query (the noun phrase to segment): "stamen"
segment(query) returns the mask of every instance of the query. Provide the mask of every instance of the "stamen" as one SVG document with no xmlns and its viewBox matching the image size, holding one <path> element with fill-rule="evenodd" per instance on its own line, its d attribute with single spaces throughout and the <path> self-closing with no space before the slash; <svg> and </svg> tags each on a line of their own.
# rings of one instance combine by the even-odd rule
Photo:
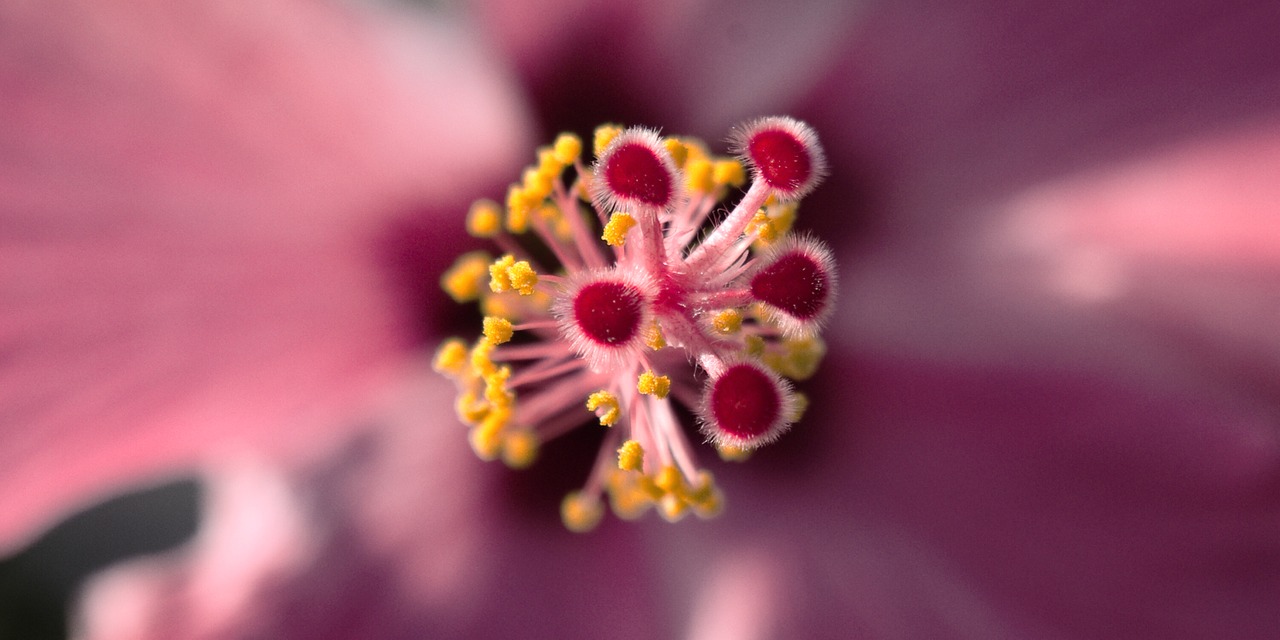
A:
<svg viewBox="0 0 1280 640">
<path fill-rule="evenodd" d="M 442 288 L 458 302 L 477 301 L 484 314 L 481 336 L 470 345 L 453 338 L 440 345 L 432 366 L 458 386 L 455 409 L 476 456 L 520 469 L 534 463 L 543 444 L 591 420 L 581 412 L 583 400 L 600 424 L 610 428 L 581 490 L 567 495 L 560 507 L 565 527 L 582 533 L 600 524 L 605 492 L 616 516 L 632 520 L 653 509 L 667 521 L 714 516 L 724 508 L 724 498 L 708 472 L 701 468 L 674 404 L 683 405 L 698 414 L 701 430 L 725 460 L 745 460 L 753 449 L 775 439 L 800 417 L 808 401 L 787 382 L 813 376 L 826 349 L 817 332 L 834 307 L 836 267 L 830 251 L 818 241 L 791 236 L 797 200 L 814 188 L 825 170 L 825 160 L 812 129 L 788 117 L 757 119 L 734 135 L 737 159 L 715 156 L 697 139 L 660 136 L 650 129 L 601 125 L 591 140 L 596 162 L 588 170 L 582 162 L 584 140 L 566 132 L 535 152 L 536 160 L 507 191 L 505 205 L 478 200 L 465 217 L 468 233 L 493 241 L 502 257 L 475 252 L 462 256 L 441 278 Z"/>
</svg>

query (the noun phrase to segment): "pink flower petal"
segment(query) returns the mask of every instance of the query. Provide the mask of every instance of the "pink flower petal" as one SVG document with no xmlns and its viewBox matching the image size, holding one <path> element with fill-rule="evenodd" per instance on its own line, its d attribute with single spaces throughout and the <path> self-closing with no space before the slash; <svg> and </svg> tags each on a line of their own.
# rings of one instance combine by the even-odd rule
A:
<svg viewBox="0 0 1280 640">
<path fill-rule="evenodd" d="M 5 359 L 0 374 L 0 483 L 10 489 L 0 508 L 0 538 L 6 545 L 84 497 L 122 479 L 155 473 L 245 445 L 274 450 L 320 437 L 313 429 L 370 386 L 411 341 L 410 315 L 389 287 L 375 248 L 392 220 L 428 203 L 456 209 L 526 154 L 525 120 L 518 99 L 486 56 L 455 30 L 409 20 L 394 25 L 328 6 L 286 0 L 268 3 L 63 3 L 54 8 L 19 2 L 0 7 L 0 109 L 7 123 L 0 134 L 0 272 L 4 272 L 0 334 Z"/>
</svg>

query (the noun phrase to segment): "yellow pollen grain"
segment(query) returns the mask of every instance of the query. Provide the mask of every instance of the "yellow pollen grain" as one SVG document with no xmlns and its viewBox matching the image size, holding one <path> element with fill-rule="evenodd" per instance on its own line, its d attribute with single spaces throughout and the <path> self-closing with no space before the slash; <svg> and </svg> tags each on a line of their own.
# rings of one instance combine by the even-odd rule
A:
<svg viewBox="0 0 1280 640">
<path fill-rule="evenodd" d="M 440 345 L 436 353 L 433 363 L 434 370 L 447 376 L 455 378 L 461 376 L 467 368 L 468 362 L 467 347 L 462 340 L 455 338 L 450 338 Z"/>
<path fill-rule="evenodd" d="M 488 316 L 483 319 L 483 335 L 488 342 L 494 345 L 499 345 L 510 341 L 513 335 L 513 326 L 511 322 L 505 318 L 500 317 Z"/>
<path fill-rule="evenodd" d="M 534 287 L 538 284 L 538 279 L 537 275 L 527 261 L 520 261 L 513 264 L 508 270 L 508 275 L 512 288 L 516 289 L 522 296 L 528 296 L 534 294 Z"/>
<path fill-rule="evenodd" d="M 480 376 L 486 376 L 491 374 L 497 369 L 490 357 L 495 346 L 484 340 L 479 340 L 473 347 L 470 354 L 471 364 L 473 371 Z"/>
<path fill-rule="evenodd" d="M 749 335 L 744 338 L 744 350 L 747 355 L 753 358 L 759 358 L 764 354 L 766 346 L 765 340 L 761 337 L 757 335 Z"/>
<path fill-rule="evenodd" d="M 588 396 L 586 406 L 588 410 L 593 412 L 604 411 L 599 416 L 599 421 L 602 426 L 612 426 L 616 423 L 620 416 L 620 409 L 617 397 L 607 391 L 602 390 L 593 393 Z"/>
<path fill-rule="evenodd" d="M 637 384 L 637 389 L 641 394 L 652 395 L 662 399 L 666 398 L 670 390 L 671 383 L 668 376 L 660 376 L 656 375 L 651 371 L 646 371 L 639 376 Z"/>
<path fill-rule="evenodd" d="M 634 440 L 627 440 L 618 450 L 618 468 L 624 471 L 638 471 L 642 469 L 644 458 L 644 450 L 638 441 Z"/>
<path fill-rule="evenodd" d="M 742 315 L 737 309 L 725 309 L 716 314 L 712 320 L 713 328 L 719 333 L 726 335 L 730 335 L 737 332 L 741 327 L 743 319 Z"/>
<path fill-rule="evenodd" d="M 745 173 L 742 164 L 736 160 L 722 160 L 714 162 L 713 177 L 714 183 L 719 186 L 727 186 L 741 187 L 745 182 Z"/>
<path fill-rule="evenodd" d="M 485 199 L 476 201 L 469 209 L 466 221 L 467 231 L 473 236 L 481 238 L 490 238 L 494 236 L 501 230 L 502 216 L 498 204 L 490 200 Z"/>
<path fill-rule="evenodd" d="M 561 518 L 567 529 L 576 533 L 584 533 L 593 530 L 599 523 L 603 514 L 603 507 L 598 498 L 586 494 L 582 492 L 572 492 L 565 496 L 561 504 Z"/>
<path fill-rule="evenodd" d="M 598 158 L 608 146 L 621 132 L 621 127 L 610 124 L 606 124 L 598 127 L 594 130 L 593 145 L 593 152 Z"/>
<path fill-rule="evenodd" d="M 672 494 L 662 496 L 658 503 L 659 514 L 668 522 L 676 522 L 680 520 L 688 513 L 689 509 L 688 504 L 677 496 Z"/>
<path fill-rule="evenodd" d="M 562 133 L 556 139 L 554 145 L 554 152 L 556 160 L 565 165 L 572 165 L 580 156 L 582 149 L 582 140 L 577 136 L 570 133 Z"/>
<path fill-rule="evenodd" d="M 611 215 L 610 219 L 603 229 L 602 237 L 608 245 L 618 247 L 623 245 L 626 235 L 630 229 L 634 227 L 637 223 L 633 216 L 622 212 L 616 212 Z"/>
</svg>

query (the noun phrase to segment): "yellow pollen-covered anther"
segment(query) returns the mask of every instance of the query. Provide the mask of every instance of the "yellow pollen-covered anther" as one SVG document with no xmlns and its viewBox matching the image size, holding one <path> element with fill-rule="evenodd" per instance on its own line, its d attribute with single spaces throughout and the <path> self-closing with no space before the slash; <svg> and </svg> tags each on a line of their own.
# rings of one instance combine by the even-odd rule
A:
<svg viewBox="0 0 1280 640">
<path fill-rule="evenodd" d="M 615 396 L 607 391 L 602 390 L 593 393 L 588 397 L 586 406 L 589 411 L 597 412 L 601 426 L 612 426 L 616 423 L 620 416 L 620 408 L 618 400 Z"/>
<path fill-rule="evenodd" d="M 455 378 L 462 375 L 466 370 L 468 362 L 468 355 L 466 345 L 462 340 L 455 338 L 450 338 L 443 343 L 437 351 L 433 363 L 433 367 L 436 371 Z"/>
<path fill-rule="evenodd" d="M 534 294 L 534 289 L 538 282 L 538 276 L 527 261 L 519 261 L 512 265 L 508 271 L 508 275 L 512 288 L 516 289 L 522 296 L 528 296 Z"/>
<path fill-rule="evenodd" d="M 662 141 L 665 148 L 671 156 L 674 162 L 678 168 L 682 168 L 687 160 L 689 154 L 688 147 L 680 140 L 676 138 L 667 138 Z"/>
<path fill-rule="evenodd" d="M 506 228 L 513 233 L 523 233 L 528 230 L 529 216 L 533 208 L 539 204 L 542 199 L 530 196 L 520 185 L 512 185 L 508 191 L 507 200 L 507 211 Z"/>
<path fill-rule="evenodd" d="M 501 457 L 507 466 L 514 469 L 523 469 L 531 465 L 536 459 L 539 450 L 540 440 L 536 433 L 529 429 L 519 428 L 505 432 L 502 439 Z"/>
<path fill-rule="evenodd" d="M 598 158 L 618 134 L 621 134 L 621 128 L 616 125 L 606 124 L 595 128 L 593 140 L 593 152 Z"/>
<path fill-rule="evenodd" d="M 665 399 L 670 390 L 671 383 L 668 376 L 660 376 L 656 375 L 651 371 L 646 371 L 639 376 L 637 384 L 637 389 L 641 394 L 652 395 L 660 399 Z"/>
<path fill-rule="evenodd" d="M 699 158 L 690 158 L 685 165 L 686 181 L 690 190 L 703 193 L 708 193 L 714 190 L 714 168 L 710 161 Z"/>
<path fill-rule="evenodd" d="M 565 496 L 561 505 L 561 511 L 562 521 L 569 530 L 578 533 L 589 532 L 599 524 L 603 514 L 603 506 L 598 498 L 581 492 L 572 492 Z"/>
<path fill-rule="evenodd" d="M 490 255 L 482 251 L 477 251 L 464 254 L 457 259 L 451 268 L 444 273 L 441 278 L 442 289 L 457 302 L 469 302 L 477 299 L 480 295 L 488 265 L 492 259 Z"/>
<path fill-rule="evenodd" d="M 644 458 L 644 450 L 638 441 L 634 440 L 627 440 L 618 450 L 618 465 L 620 470 L 627 471 L 638 471 L 642 469 Z"/>
<path fill-rule="evenodd" d="M 656 351 L 666 347 L 667 343 L 659 325 L 655 319 L 649 330 L 645 333 L 644 338 L 645 344 L 651 349 Z"/>
<path fill-rule="evenodd" d="M 633 216 L 622 212 L 616 212 L 611 215 L 610 219 L 603 229 L 602 237 L 608 245 L 618 247 L 623 245 L 627 232 L 637 224 Z"/>
<path fill-rule="evenodd" d="M 502 216 L 498 204 L 488 199 L 476 201 L 471 207 L 467 215 L 466 224 L 468 232 L 475 237 L 488 238 L 495 236 L 501 230 L 502 222 Z"/>
<path fill-rule="evenodd" d="M 513 337 L 513 326 L 511 322 L 505 318 L 500 317 L 488 316 L 483 319 L 483 335 L 488 342 L 494 345 L 499 345 L 507 342 Z"/>
<path fill-rule="evenodd" d="M 742 164 L 736 160 L 721 160 L 714 163 L 713 174 L 713 179 L 716 185 L 725 186 L 725 185 L 739 187 L 745 183 L 745 173 Z"/>
<path fill-rule="evenodd" d="M 492 263 L 488 269 L 490 276 L 490 289 L 495 293 L 500 293 L 513 289 L 509 273 L 510 268 L 515 264 L 515 257 L 509 254 L 503 256 Z"/>
<path fill-rule="evenodd" d="M 562 133 L 557 138 L 554 144 L 554 149 L 555 159 L 564 165 L 572 165 L 580 156 L 582 149 L 582 140 L 575 135 L 570 133 Z"/>
<path fill-rule="evenodd" d="M 737 332 L 741 327 L 743 319 L 742 315 L 737 309 L 726 309 L 717 313 L 712 319 L 712 324 L 715 330 L 722 334 L 729 335 Z"/>
</svg>

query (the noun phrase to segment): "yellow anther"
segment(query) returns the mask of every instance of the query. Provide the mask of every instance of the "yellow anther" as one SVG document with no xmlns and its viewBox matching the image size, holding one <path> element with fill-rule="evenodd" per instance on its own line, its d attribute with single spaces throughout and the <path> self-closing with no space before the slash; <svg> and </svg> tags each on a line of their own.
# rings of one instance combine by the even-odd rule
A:
<svg viewBox="0 0 1280 640">
<path fill-rule="evenodd" d="M 492 258 L 486 253 L 481 250 L 464 254 L 458 258 L 450 268 L 441 276 L 441 285 L 443 290 L 457 302 L 469 302 L 479 298 L 485 277 L 487 266 Z"/>
<path fill-rule="evenodd" d="M 491 406 L 486 402 L 476 397 L 475 393 L 471 391 L 467 391 L 459 395 L 455 405 L 455 409 L 460 420 L 464 423 L 470 425 L 474 425 L 479 423 L 487 417 L 491 410 Z"/>
<path fill-rule="evenodd" d="M 537 170 L 553 178 L 558 177 L 563 170 L 566 164 L 561 162 L 557 157 L 554 147 L 540 147 L 537 152 L 538 163 Z"/>
<path fill-rule="evenodd" d="M 800 422 L 809 405 L 809 400 L 807 395 L 799 392 L 793 392 L 793 396 L 794 400 L 792 413 L 789 417 L 791 422 Z"/>
<path fill-rule="evenodd" d="M 646 371 L 639 376 L 637 384 L 637 388 L 640 393 L 648 395 L 653 395 L 661 399 L 666 398 L 670 390 L 671 383 L 668 376 L 660 376 L 656 375 L 651 371 Z"/>
<path fill-rule="evenodd" d="M 481 459 L 487 461 L 495 460 L 501 454 L 503 437 L 501 430 L 479 426 L 471 429 L 468 435 L 468 440 L 476 455 Z"/>
<path fill-rule="evenodd" d="M 726 309 L 717 313 L 712 319 L 713 328 L 718 332 L 725 335 L 729 335 L 737 332 L 741 327 L 743 319 L 742 315 L 737 309 Z"/>
<path fill-rule="evenodd" d="M 588 397 L 586 405 L 587 409 L 597 413 L 601 425 L 606 426 L 612 426 L 616 423 L 620 416 L 620 408 L 618 400 L 614 395 L 605 390 L 601 390 L 593 393 Z"/>
<path fill-rule="evenodd" d="M 577 136 L 570 133 L 562 133 L 556 139 L 554 145 L 554 152 L 556 160 L 565 165 L 572 165 L 580 156 L 582 149 L 582 140 Z"/>
<path fill-rule="evenodd" d="M 516 289 L 522 296 L 528 296 L 534 294 L 534 288 L 538 282 L 538 276 L 527 261 L 520 261 L 513 264 L 508 270 L 508 277 L 512 288 Z"/>
<path fill-rule="evenodd" d="M 522 179 L 522 196 L 531 209 L 540 205 L 552 192 L 554 176 L 534 168 L 527 168 L 523 174 Z"/>
<path fill-rule="evenodd" d="M 673 465 L 666 465 L 660 469 L 654 478 L 654 484 L 666 494 L 684 495 L 686 487 L 684 477 L 678 468 Z"/>
<path fill-rule="evenodd" d="M 513 288 L 509 272 L 511 268 L 515 263 L 514 256 L 509 254 L 503 256 L 492 263 L 488 268 L 490 276 L 490 289 L 495 293 L 499 293 L 510 290 Z"/>
<path fill-rule="evenodd" d="M 599 524 L 603 514 L 603 506 L 597 497 L 580 492 L 572 492 L 565 496 L 561 504 L 561 511 L 562 521 L 569 530 L 578 533 L 589 532 Z"/>
<path fill-rule="evenodd" d="M 689 189 L 696 192 L 709 193 L 714 190 L 715 185 L 713 181 L 714 171 L 712 163 L 706 159 L 696 158 L 690 158 L 685 165 L 686 181 Z"/>
<path fill-rule="evenodd" d="M 653 503 L 653 500 L 633 483 L 630 483 L 621 488 L 611 490 L 609 494 L 611 507 L 618 517 L 627 520 L 634 520 L 642 516 Z"/>
<path fill-rule="evenodd" d="M 663 140 L 664 146 L 672 158 L 675 164 L 679 168 L 683 168 L 689 154 L 688 149 L 684 143 L 676 138 L 667 138 Z"/>
<path fill-rule="evenodd" d="M 472 348 L 470 356 L 472 369 L 481 376 L 485 376 L 494 372 L 496 368 L 490 357 L 495 346 L 484 340 L 479 340 Z"/>
<path fill-rule="evenodd" d="M 435 355 L 433 366 L 435 371 L 454 378 L 461 376 L 467 370 L 468 360 L 467 347 L 462 340 L 455 338 L 450 338 L 440 345 Z"/>
<path fill-rule="evenodd" d="M 656 351 L 666 347 L 667 345 L 665 338 L 656 319 L 644 336 L 645 344 L 651 349 Z"/>
<path fill-rule="evenodd" d="M 623 245 L 627 232 L 637 224 L 635 219 L 629 214 L 620 212 L 616 212 L 611 215 L 610 219 L 603 229 L 602 239 L 604 239 L 608 245 L 617 247 Z"/>
<path fill-rule="evenodd" d="M 638 471 L 642 469 L 644 458 L 644 450 L 638 441 L 634 440 L 626 440 L 618 450 L 618 468 L 624 471 Z"/>
<path fill-rule="evenodd" d="M 804 338 L 783 340 L 784 353 L 779 368 L 782 375 L 795 380 L 806 380 L 815 374 L 826 352 L 825 343 L 819 338 L 814 336 Z"/>
<path fill-rule="evenodd" d="M 536 433 L 531 430 L 522 428 L 507 431 L 502 438 L 502 444 L 501 457 L 507 466 L 514 469 L 522 469 L 531 465 L 536 459 L 539 450 L 540 440 Z"/>
<path fill-rule="evenodd" d="M 510 407 L 514 400 L 514 394 L 507 388 L 506 383 L 511 374 L 511 367 L 502 365 L 484 376 L 485 386 L 485 399 L 496 407 Z"/>
<path fill-rule="evenodd" d="M 558 206 L 551 203 L 545 203 L 536 209 L 536 215 L 539 220 L 543 222 L 553 222 L 561 218 L 561 212 Z"/>
<path fill-rule="evenodd" d="M 657 501 L 667 492 L 657 485 L 653 476 L 647 475 L 639 475 L 635 481 L 636 490 L 644 495 L 651 500 Z"/>
<path fill-rule="evenodd" d="M 499 345 L 507 342 L 513 337 L 513 326 L 511 322 L 505 318 L 500 317 L 488 316 L 483 319 L 483 333 L 485 340 L 494 345 Z"/>
<path fill-rule="evenodd" d="M 497 316 L 515 319 L 520 317 L 518 310 L 519 306 L 513 296 L 505 294 L 497 294 L 489 293 L 482 298 L 480 308 L 482 313 L 489 316 Z"/>
<path fill-rule="evenodd" d="M 766 347 L 765 339 L 757 335 L 749 335 L 744 338 L 744 350 L 747 355 L 753 358 L 759 358 L 764 354 Z"/>
<path fill-rule="evenodd" d="M 512 408 L 508 405 L 492 407 L 490 410 L 478 424 L 476 428 L 496 432 L 504 430 L 510 420 L 512 415 Z"/>
<path fill-rule="evenodd" d="M 672 494 L 663 495 L 658 503 L 659 513 L 667 522 L 676 522 L 682 519 L 689 512 L 689 507 L 686 502 L 676 495 Z"/>
<path fill-rule="evenodd" d="M 751 454 L 750 450 L 726 444 L 722 444 L 717 446 L 718 453 L 723 460 L 735 462 L 742 462 L 748 459 Z"/>
<path fill-rule="evenodd" d="M 755 214 L 747 226 L 746 231 L 749 234 L 755 235 L 761 246 L 767 246 L 777 240 L 780 236 L 779 229 L 763 209 Z"/>
<path fill-rule="evenodd" d="M 594 130 L 593 149 L 594 153 L 598 158 L 618 134 L 621 134 L 621 129 L 618 125 L 606 124 L 598 127 Z"/>
<path fill-rule="evenodd" d="M 501 230 L 502 214 L 498 204 L 490 200 L 485 199 L 476 201 L 469 210 L 466 221 L 468 233 L 476 237 L 487 238 L 493 237 Z"/>
<path fill-rule="evenodd" d="M 507 200 L 507 211 L 506 228 L 513 233 L 524 233 L 528 228 L 529 216 L 532 209 L 540 203 L 542 198 L 530 197 L 520 185 L 512 185 L 508 191 Z"/>
<path fill-rule="evenodd" d="M 713 177 L 714 183 L 719 186 L 727 186 L 741 187 L 745 182 L 745 172 L 740 162 L 736 160 L 722 160 L 714 162 Z"/>
</svg>

